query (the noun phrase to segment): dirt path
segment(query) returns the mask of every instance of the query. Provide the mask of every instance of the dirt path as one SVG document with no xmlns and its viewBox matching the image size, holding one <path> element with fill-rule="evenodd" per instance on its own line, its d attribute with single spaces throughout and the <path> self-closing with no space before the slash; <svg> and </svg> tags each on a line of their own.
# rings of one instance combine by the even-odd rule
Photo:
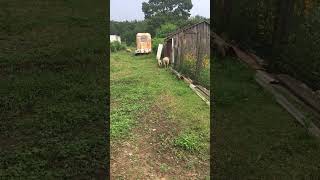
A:
<svg viewBox="0 0 320 180">
<path fill-rule="evenodd" d="M 183 83 L 178 81 L 175 77 L 165 70 L 157 67 L 155 62 L 151 61 L 151 57 L 146 56 L 138 57 L 133 57 L 125 53 L 111 54 L 111 83 L 111 115 L 114 115 L 110 125 L 114 127 L 115 137 L 111 139 L 111 179 L 206 179 L 209 175 L 209 111 L 208 106 Z M 187 150 L 181 147 L 178 147 L 176 142 L 177 138 L 182 139 L 182 143 L 187 143 L 187 146 L 200 147 L 200 150 Z M 188 132 L 194 132 L 202 139 L 192 139 L 194 136 L 189 136 Z M 146 107 L 148 111 L 142 111 L 142 107 Z M 182 134 L 188 134 L 185 140 Z M 196 144 L 188 144 L 189 140 Z M 125 133 L 121 136 L 122 129 Z M 125 92 L 125 98 L 121 92 Z M 146 102 L 151 103 L 146 106 Z"/>
<path fill-rule="evenodd" d="M 195 155 L 184 153 L 183 155 L 174 148 L 171 141 L 173 141 L 179 130 L 172 120 L 168 119 L 166 114 L 168 110 L 164 108 L 170 106 L 172 97 L 165 95 L 160 98 L 151 108 L 149 112 L 141 115 L 138 125 L 133 131 L 134 136 L 127 141 L 115 144 L 112 148 L 111 171 L 112 176 L 111 179 L 136 179 L 140 178 L 145 179 L 204 179 L 207 172 L 208 163 L 200 160 Z"/>
</svg>

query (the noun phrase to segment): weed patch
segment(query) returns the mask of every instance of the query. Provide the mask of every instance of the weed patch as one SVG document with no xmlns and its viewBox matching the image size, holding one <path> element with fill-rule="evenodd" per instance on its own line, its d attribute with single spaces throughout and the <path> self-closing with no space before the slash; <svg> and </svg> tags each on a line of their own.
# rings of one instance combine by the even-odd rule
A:
<svg viewBox="0 0 320 180">
<path fill-rule="evenodd" d="M 176 146 L 184 149 L 190 151 L 196 151 L 200 150 L 200 149 L 202 145 L 202 141 L 200 136 L 195 132 L 191 131 L 192 132 L 185 132 L 181 134 L 175 139 L 174 144 Z"/>
</svg>

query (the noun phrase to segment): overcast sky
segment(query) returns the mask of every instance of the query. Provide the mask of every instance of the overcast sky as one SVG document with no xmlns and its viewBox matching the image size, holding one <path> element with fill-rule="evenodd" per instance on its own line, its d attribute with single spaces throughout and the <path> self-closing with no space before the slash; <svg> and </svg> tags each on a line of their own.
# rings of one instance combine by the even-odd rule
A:
<svg viewBox="0 0 320 180">
<path fill-rule="evenodd" d="M 111 20 L 119 21 L 123 21 L 128 20 L 128 21 L 135 20 L 143 20 L 144 18 L 144 14 L 142 11 L 142 2 L 146 2 L 148 0 L 111 0 L 110 3 L 110 16 Z M 193 6 L 191 10 L 191 16 L 200 15 L 209 18 L 210 16 L 210 0 L 192 0 Z"/>
</svg>

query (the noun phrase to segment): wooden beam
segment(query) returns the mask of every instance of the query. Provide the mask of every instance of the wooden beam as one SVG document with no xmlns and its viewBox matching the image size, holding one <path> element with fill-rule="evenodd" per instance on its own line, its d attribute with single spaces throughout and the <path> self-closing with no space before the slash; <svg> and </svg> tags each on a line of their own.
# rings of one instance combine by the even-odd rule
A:
<svg viewBox="0 0 320 180">
<path fill-rule="evenodd" d="M 262 59 L 253 53 L 249 52 L 248 51 L 248 55 L 252 57 L 257 63 L 263 67 L 266 67 L 268 65 L 265 60 Z"/>
<path fill-rule="evenodd" d="M 210 97 L 210 91 L 203 87 L 199 85 L 196 86 L 205 94 Z"/>
<path fill-rule="evenodd" d="M 188 84 L 192 84 L 194 82 L 192 80 L 182 75 L 182 79 Z"/>
<path fill-rule="evenodd" d="M 258 83 L 259 84 L 274 95 L 276 99 L 276 101 L 294 117 L 301 125 L 308 129 L 309 132 L 313 135 L 319 138 L 320 138 L 320 129 L 309 119 L 305 116 L 303 112 L 302 112 L 297 108 L 283 95 L 278 91 L 276 87 L 281 85 L 272 84 L 266 79 L 256 74 L 255 79 Z"/>
<path fill-rule="evenodd" d="M 264 69 L 261 65 L 257 63 L 255 59 L 254 59 L 246 53 L 241 50 L 237 47 L 233 45 L 229 46 L 231 47 L 239 59 L 247 64 L 248 64 L 248 66 L 255 70 L 264 70 Z"/>
<path fill-rule="evenodd" d="M 274 88 L 289 99 L 291 100 L 305 111 L 313 115 L 317 118 L 317 119 L 320 126 L 320 113 L 319 113 L 309 106 L 304 103 L 306 102 L 304 102 L 296 96 L 290 91 L 286 88 L 282 86 L 280 84 L 278 85 L 273 85 Z"/>
<path fill-rule="evenodd" d="M 179 79 L 183 79 L 183 76 L 175 70 L 174 69 L 170 67 L 171 72 L 176 75 Z"/>
<path fill-rule="evenodd" d="M 270 83 L 278 83 L 280 82 L 276 79 L 270 74 L 266 72 L 261 70 L 257 70 L 256 72 L 258 73 L 256 75 Z"/>
<path fill-rule="evenodd" d="M 281 75 L 277 75 L 277 77 L 284 86 L 285 86 L 293 93 L 311 107 L 320 113 L 320 100 L 311 89 L 301 82 L 289 76 L 284 74 L 279 74 Z"/>
<path fill-rule="evenodd" d="M 202 100 L 206 102 L 206 104 L 210 106 L 210 101 L 202 94 L 200 94 L 202 93 L 198 91 L 200 90 L 197 90 L 196 86 L 192 84 L 189 85 L 189 86 Z"/>
<path fill-rule="evenodd" d="M 172 68 L 169 69 L 173 72 L 171 73 L 175 74 L 178 78 L 179 79 L 183 79 L 188 85 L 189 83 L 189 86 L 200 98 L 206 102 L 206 104 L 210 106 L 210 91 L 206 90 L 204 87 L 192 84 L 192 80 L 188 78 L 185 77 Z"/>
<path fill-rule="evenodd" d="M 294 106 L 283 96 L 276 96 L 276 101 L 283 107 L 302 125 L 307 128 L 310 133 L 319 138 L 320 136 L 320 129 L 311 121 L 313 120 L 307 119 L 307 117 L 305 115 Z"/>
</svg>

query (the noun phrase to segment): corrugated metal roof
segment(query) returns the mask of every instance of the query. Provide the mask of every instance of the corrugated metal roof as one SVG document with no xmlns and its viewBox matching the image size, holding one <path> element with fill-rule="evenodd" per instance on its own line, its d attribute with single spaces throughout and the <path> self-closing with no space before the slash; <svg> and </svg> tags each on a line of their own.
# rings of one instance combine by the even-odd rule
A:
<svg viewBox="0 0 320 180">
<path fill-rule="evenodd" d="M 200 22 L 187 27 L 179 29 L 176 31 L 168 35 L 165 39 L 166 40 L 174 35 L 187 30 L 191 28 L 200 24 L 205 23 L 209 25 L 211 24 L 207 21 L 205 20 Z"/>
</svg>

